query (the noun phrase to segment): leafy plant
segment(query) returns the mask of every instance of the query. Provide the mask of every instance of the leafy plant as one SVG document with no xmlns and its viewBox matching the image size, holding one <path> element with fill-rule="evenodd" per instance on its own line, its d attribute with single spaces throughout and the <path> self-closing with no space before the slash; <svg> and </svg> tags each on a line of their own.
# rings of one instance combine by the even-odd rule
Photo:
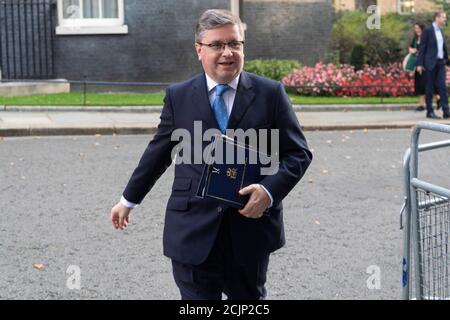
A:
<svg viewBox="0 0 450 320">
<path fill-rule="evenodd" d="M 354 50 L 360 51 L 359 46 L 364 47 L 364 62 L 370 65 L 384 64 L 400 60 L 406 55 L 413 36 L 413 26 L 415 22 L 421 22 L 427 24 L 431 23 L 433 14 L 429 12 L 425 13 L 406 15 L 400 15 L 396 13 L 389 13 L 381 16 L 380 29 L 369 30 L 366 25 L 368 14 L 363 11 L 347 11 L 336 14 L 332 30 L 331 51 L 337 50 L 339 53 L 339 59 L 341 64 L 350 64 L 359 63 L 360 60 L 359 53 L 353 53 Z M 450 36 L 450 27 L 449 30 L 444 30 L 445 35 Z M 358 69 L 360 65 L 355 65 Z M 353 54 L 357 55 L 352 57 Z"/>
<path fill-rule="evenodd" d="M 365 49 L 366 62 L 370 65 L 385 64 L 394 62 L 401 61 L 405 50 L 402 48 L 397 40 L 387 36 L 380 32 L 376 31 L 365 34 L 363 39 L 366 44 Z"/>
<path fill-rule="evenodd" d="M 353 50 L 352 50 L 350 63 L 354 66 L 356 70 L 361 70 L 363 66 L 364 62 L 364 48 L 363 46 L 358 44 L 354 46 Z"/>
<path fill-rule="evenodd" d="M 244 69 L 249 72 L 275 80 L 279 81 L 285 76 L 292 72 L 295 69 L 300 67 L 301 65 L 298 61 L 294 60 L 268 59 L 257 59 L 255 60 L 250 60 L 245 62 Z"/>
</svg>

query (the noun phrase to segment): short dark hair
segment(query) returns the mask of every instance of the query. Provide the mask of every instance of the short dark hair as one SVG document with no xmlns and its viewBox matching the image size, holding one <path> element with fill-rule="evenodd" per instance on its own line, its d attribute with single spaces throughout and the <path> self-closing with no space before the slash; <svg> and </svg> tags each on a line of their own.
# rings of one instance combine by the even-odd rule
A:
<svg viewBox="0 0 450 320">
<path fill-rule="evenodd" d="M 440 17 L 442 14 L 446 14 L 446 12 L 442 10 L 439 10 L 435 12 L 434 15 L 433 21 L 437 19 L 436 18 Z"/>
</svg>

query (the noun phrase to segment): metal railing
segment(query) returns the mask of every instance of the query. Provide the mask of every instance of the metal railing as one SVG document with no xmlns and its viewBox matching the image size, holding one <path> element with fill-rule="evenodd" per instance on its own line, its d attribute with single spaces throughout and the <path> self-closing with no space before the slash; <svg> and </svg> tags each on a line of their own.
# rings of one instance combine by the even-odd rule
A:
<svg viewBox="0 0 450 320">
<path fill-rule="evenodd" d="M 419 122 L 413 130 L 410 147 L 405 153 L 403 163 L 404 185 L 404 204 L 400 212 L 400 227 L 403 231 L 402 285 L 403 289 L 402 295 L 404 299 L 450 299 L 450 279 L 449 275 L 450 263 L 450 237 L 450 190 L 422 180 L 418 178 L 418 167 L 419 153 L 431 150 L 450 147 L 450 140 L 445 140 L 432 143 L 419 145 L 418 143 L 421 130 L 427 130 L 445 133 L 450 133 L 450 126 L 441 124 Z"/>
<path fill-rule="evenodd" d="M 55 3 L 51 0 L 0 0 L 0 68 L 2 70 L 4 78 L 17 79 L 50 79 L 55 77 L 54 60 L 54 13 Z"/>
</svg>

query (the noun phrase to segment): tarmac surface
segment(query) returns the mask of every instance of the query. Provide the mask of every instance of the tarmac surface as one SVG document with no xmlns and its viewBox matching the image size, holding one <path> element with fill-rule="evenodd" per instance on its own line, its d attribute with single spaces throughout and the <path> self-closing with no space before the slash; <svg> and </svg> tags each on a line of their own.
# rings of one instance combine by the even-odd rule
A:
<svg viewBox="0 0 450 320">
<path fill-rule="evenodd" d="M 50 109 L 37 112 L 18 110 L 0 111 L 0 200 L 1 207 L 0 232 L 0 299 L 178 299 L 179 295 L 172 278 L 169 258 L 162 256 L 162 232 L 165 208 L 173 178 L 173 165 L 160 179 L 141 205 L 133 212 L 132 223 L 126 231 L 113 230 L 109 220 L 109 209 L 117 202 L 129 178 L 159 121 L 159 112 L 66 111 Z M 399 107 L 390 109 L 352 111 L 351 107 L 332 110 L 327 106 L 322 111 L 296 110 L 315 159 L 302 180 L 284 201 L 287 245 L 272 255 L 267 282 L 268 299 L 399 299 L 401 295 L 402 232 L 399 228 L 399 210 L 403 203 L 402 157 L 410 142 L 411 128 L 419 121 L 426 121 L 425 113 Z M 449 188 L 450 155 L 448 149 L 421 154 L 419 172 L 427 181 Z M 374 268 L 380 271 L 380 288 L 369 288 L 367 282 Z M 81 286 L 78 290 L 69 284 L 75 268 L 81 270 Z M 449 139 L 445 135 L 424 133 L 421 142 Z M 450 123 L 442 119 L 433 122 Z"/>
<path fill-rule="evenodd" d="M 151 135 L 89 136 L 39 137 L 5 137 L 0 142 L 0 201 L 1 205 L 0 234 L 0 299 L 180 299 L 172 277 L 170 260 L 162 255 L 162 234 L 165 207 L 173 179 L 173 166 L 161 177 L 140 206 L 133 211 L 130 228 L 121 232 L 112 228 L 109 218 L 110 209 L 118 200 Z M 402 157 L 410 142 L 410 129 L 391 130 L 320 131 L 305 133 L 315 157 L 305 176 L 284 201 L 284 215 L 287 244 L 271 256 L 267 284 L 269 299 L 399 299 L 401 295 L 402 232 L 399 228 L 399 211 L 403 201 Z M 421 153 L 420 174 L 429 181 L 440 185 L 447 180 L 450 159 L 448 151 Z M 379 268 L 380 288 L 368 288 L 367 283 L 372 269 Z M 80 270 L 80 290 L 69 286 L 74 267 Z M 446 137 L 424 134 L 422 141 L 427 142 Z"/>
</svg>

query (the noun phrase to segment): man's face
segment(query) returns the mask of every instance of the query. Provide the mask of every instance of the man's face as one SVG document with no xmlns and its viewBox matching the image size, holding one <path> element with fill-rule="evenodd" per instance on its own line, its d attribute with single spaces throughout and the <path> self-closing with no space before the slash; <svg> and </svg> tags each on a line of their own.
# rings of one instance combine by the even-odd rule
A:
<svg viewBox="0 0 450 320">
<path fill-rule="evenodd" d="M 440 16 L 436 17 L 436 23 L 439 25 L 437 26 L 441 26 L 445 25 L 447 18 L 445 13 L 442 13 Z"/>
<path fill-rule="evenodd" d="M 224 50 L 216 50 L 207 46 L 196 43 L 195 46 L 198 58 L 202 65 L 205 72 L 215 81 L 220 84 L 228 83 L 238 76 L 242 72 L 244 60 L 243 46 L 238 50 L 233 50 L 227 45 Z M 243 41 L 243 35 L 239 33 L 239 28 L 235 25 L 230 24 L 217 28 L 208 30 L 203 34 L 203 38 L 199 42 L 204 44 L 208 44 L 220 42 L 223 43 L 229 43 L 233 41 Z"/>
</svg>

